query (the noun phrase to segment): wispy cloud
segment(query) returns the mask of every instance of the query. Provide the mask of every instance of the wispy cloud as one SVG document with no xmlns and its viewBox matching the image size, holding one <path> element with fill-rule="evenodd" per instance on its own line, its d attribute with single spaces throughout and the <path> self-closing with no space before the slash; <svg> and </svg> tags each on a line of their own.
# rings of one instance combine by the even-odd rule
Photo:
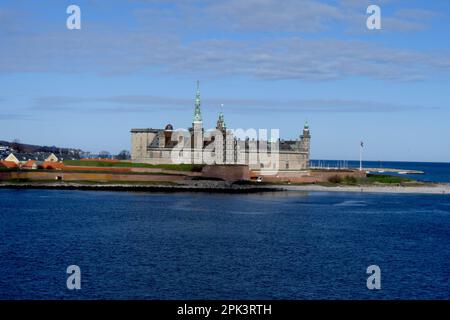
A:
<svg viewBox="0 0 450 320">
<path fill-rule="evenodd" d="M 293 79 L 320 80 L 339 79 L 357 76 L 379 79 L 408 81 L 424 79 L 441 74 L 447 74 L 450 69 L 450 52 L 428 52 L 409 49 L 402 49 L 377 42 L 343 39 L 334 36 L 315 38 L 304 36 L 301 32 L 314 32 L 330 29 L 336 21 L 348 27 L 356 23 L 364 28 L 365 10 L 365 1 L 342 0 L 333 2 L 294 0 L 263 0 L 193 1 L 169 1 L 162 4 L 158 1 L 134 1 L 148 5 L 136 9 L 136 15 L 145 14 L 138 28 L 109 29 L 104 26 L 88 25 L 79 32 L 59 31 L 11 32 L 4 34 L 0 48 L 0 73 L 21 72 L 94 72 L 107 75 L 141 72 L 161 73 L 189 75 L 201 73 L 213 76 L 241 75 L 258 79 Z M 404 9 L 384 18 L 387 29 L 417 30 L 435 13 L 416 9 Z M 186 30 L 207 30 L 224 31 L 220 37 L 212 36 L 196 37 L 194 32 L 186 38 Z M 227 35 L 226 30 L 238 31 L 239 37 Z M 143 28 L 144 23 L 156 24 L 157 28 Z"/>
<path fill-rule="evenodd" d="M 200 28 L 204 27 L 243 32 L 262 32 L 272 33 L 276 32 L 305 33 L 313 33 L 326 31 L 335 28 L 362 32 L 366 31 L 365 22 L 367 17 L 366 8 L 375 2 L 368 0 L 348 0 L 330 1 L 308 0 L 258 0 L 200 1 L 134 1 L 149 4 L 150 7 L 136 9 L 136 16 L 147 25 L 157 26 L 166 25 L 172 30 L 174 26 L 183 26 L 188 28 Z M 396 1 L 388 0 L 380 0 L 375 3 L 382 7 L 384 31 L 393 32 L 403 32 L 423 30 L 427 29 L 431 18 L 435 17 L 437 13 L 428 10 L 411 8 L 407 9 L 402 9 L 389 13 L 383 10 Z M 144 18 L 150 15 L 155 18 L 150 20 Z"/>
<path fill-rule="evenodd" d="M 24 114 L 6 113 L 1 113 L 0 111 L 0 121 L 9 121 L 16 120 L 14 121 L 21 120 L 31 120 L 35 119 L 34 117 L 28 114 Z"/>
<path fill-rule="evenodd" d="M 449 72 L 450 66 L 450 53 L 424 53 L 407 50 L 394 49 L 360 41 L 327 39 L 315 40 L 296 37 L 279 39 L 253 40 L 200 40 L 183 43 L 178 39 L 152 37 L 142 33 L 124 34 L 96 34 L 90 33 L 67 36 L 60 34 L 38 36 L 32 35 L 5 42 L 0 49 L 0 72 L 97 72 L 107 75 L 120 74 L 146 70 L 174 74 L 195 74 L 199 72 L 212 76 L 241 75 L 262 79 L 293 79 L 324 80 L 360 76 L 379 79 L 410 80 L 423 79 L 436 74 Z"/>
<path fill-rule="evenodd" d="M 224 104 L 226 110 L 235 112 L 236 111 L 249 113 L 256 112 L 349 112 L 355 113 L 398 112 L 407 112 L 421 110 L 430 110 L 435 108 L 416 105 L 405 105 L 374 101 L 334 99 L 285 100 L 212 98 L 203 99 L 203 108 L 207 110 L 216 110 L 218 105 Z M 65 112 L 69 111 L 78 112 L 82 110 L 90 112 L 133 113 L 145 113 L 166 110 L 185 110 L 191 107 L 193 102 L 191 98 L 181 98 L 139 95 L 138 96 L 129 95 L 125 96 L 117 96 L 88 98 L 84 98 L 60 96 L 51 96 L 36 98 L 33 109 L 38 109 L 42 111 L 58 111 Z"/>
</svg>

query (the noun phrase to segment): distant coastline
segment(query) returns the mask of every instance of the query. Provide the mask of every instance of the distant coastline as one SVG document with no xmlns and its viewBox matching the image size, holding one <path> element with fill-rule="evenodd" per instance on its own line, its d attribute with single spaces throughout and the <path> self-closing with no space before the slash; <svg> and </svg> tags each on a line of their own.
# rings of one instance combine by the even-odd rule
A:
<svg viewBox="0 0 450 320">
<path fill-rule="evenodd" d="M 285 191 L 303 191 L 336 192 L 381 193 L 413 194 L 446 194 L 450 195 L 450 184 L 433 184 L 425 184 L 418 186 L 387 185 L 379 185 L 343 186 L 332 186 L 310 185 L 306 185 L 284 186 Z"/>
</svg>

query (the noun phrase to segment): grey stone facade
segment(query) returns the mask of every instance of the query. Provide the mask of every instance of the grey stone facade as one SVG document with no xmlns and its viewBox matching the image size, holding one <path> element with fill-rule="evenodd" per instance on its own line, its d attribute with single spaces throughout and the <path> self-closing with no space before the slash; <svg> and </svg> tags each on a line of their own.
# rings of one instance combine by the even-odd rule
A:
<svg viewBox="0 0 450 320">
<path fill-rule="evenodd" d="M 247 164 L 253 170 L 264 169 L 265 161 L 258 150 L 268 150 L 268 155 L 274 157 L 277 153 L 279 170 L 305 170 L 309 168 L 310 150 L 310 143 L 311 137 L 308 124 L 306 123 L 301 134 L 297 140 L 285 141 L 280 139 L 274 146 L 267 142 L 267 149 L 260 146 L 261 142 L 248 139 L 242 141 L 233 136 L 233 130 L 227 129 L 222 112 L 220 114 L 216 126 L 215 137 L 219 138 L 219 133 L 223 142 L 223 148 L 214 148 L 210 144 L 214 142 L 202 137 L 206 133 L 203 126 L 200 108 L 200 93 L 198 87 L 195 102 L 195 108 L 192 126 L 186 133 L 190 147 L 182 149 L 189 163 L 203 163 L 202 150 L 209 146 L 215 158 L 219 160 L 217 164 Z M 173 164 L 172 152 L 181 146 L 178 132 L 174 131 L 172 125 L 168 124 L 164 129 L 131 129 L 131 158 L 133 162 L 155 164 Z M 279 151 L 272 154 L 272 149 Z"/>
</svg>

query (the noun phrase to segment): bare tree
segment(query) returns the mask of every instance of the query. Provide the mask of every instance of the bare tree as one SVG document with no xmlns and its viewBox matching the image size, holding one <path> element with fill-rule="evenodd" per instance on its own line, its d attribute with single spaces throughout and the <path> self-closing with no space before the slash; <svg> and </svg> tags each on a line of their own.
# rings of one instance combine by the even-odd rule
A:
<svg viewBox="0 0 450 320">
<path fill-rule="evenodd" d="M 122 150 L 116 157 L 116 159 L 121 160 L 129 160 L 131 157 L 130 152 L 127 150 Z"/>
<path fill-rule="evenodd" d="M 12 141 L 11 146 L 14 150 L 15 152 L 20 153 L 24 151 L 24 150 L 23 146 L 18 138 L 16 138 Z"/>
</svg>

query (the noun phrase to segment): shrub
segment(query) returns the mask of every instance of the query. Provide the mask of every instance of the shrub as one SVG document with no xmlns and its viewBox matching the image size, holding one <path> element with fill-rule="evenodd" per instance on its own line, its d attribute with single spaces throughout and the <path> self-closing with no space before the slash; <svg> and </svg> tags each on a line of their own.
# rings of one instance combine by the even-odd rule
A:
<svg viewBox="0 0 450 320">
<path fill-rule="evenodd" d="M 357 184 L 357 179 L 353 176 L 345 176 L 344 181 L 342 181 L 346 184 L 348 184 L 352 185 Z"/>
<path fill-rule="evenodd" d="M 342 177 L 338 175 L 334 175 L 328 178 L 328 182 L 336 184 L 338 184 L 342 182 Z"/>
</svg>

